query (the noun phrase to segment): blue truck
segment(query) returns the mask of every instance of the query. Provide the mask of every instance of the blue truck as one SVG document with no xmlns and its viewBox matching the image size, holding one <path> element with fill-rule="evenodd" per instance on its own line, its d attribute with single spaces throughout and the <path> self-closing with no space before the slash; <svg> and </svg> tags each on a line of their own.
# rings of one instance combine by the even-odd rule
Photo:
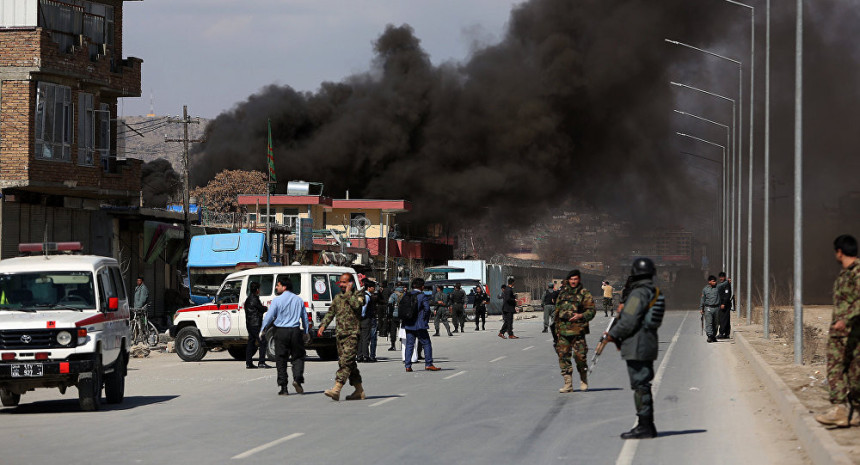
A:
<svg viewBox="0 0 860 465">
<path fill-rule="evenodd" d="M 226 276 L 234 272 L 261 266 L 276 265 L 280 264 L 272 261 L 270 251 L 264 234 L 243 229 L 240 232 L 194 236 L 191 240 L 188 255 L 188 276 L 190 297 L 193 303 L 198 305 L 211 302 Z"/>
</svg>

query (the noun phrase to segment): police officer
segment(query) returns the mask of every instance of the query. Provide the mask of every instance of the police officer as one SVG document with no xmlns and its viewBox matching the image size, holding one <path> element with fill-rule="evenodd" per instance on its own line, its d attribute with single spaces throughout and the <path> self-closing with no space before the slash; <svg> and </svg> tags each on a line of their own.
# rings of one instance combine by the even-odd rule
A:
<svg viewBox="0 0 860 465">
<path fill-rule="evenodd" d="M 484 290 L 483 286 L 479 285 L 476 289 L 474 304 L 475 314 L 476 332 L 480 329 L 485 330 L 486 318 L 487 311 L 486 304 L 490 301 L 490 297 Z"/>
<path fill-rule="evenodd" d="M 703 289 L 700 304 L 700 312 L 704 315 L 705 323 L 705 330 L 708 343 L 716 342 L 716 331 L 717 327 L 718 311 L 720 303 L 719 291 L 717 288 L 717 278 L 711 274 L 708 278 L 708 283 Z"/>
<path fill-rule="evenodd" d="M 726 273 L 721 271 L 718 276 L 718 280 L 717 289 L 719 293 L 720 305 L 718 315 L 719 325 L 719 329 L 717 333 L 717 339 L 728 339 L 730 334 L 730 314 L 732 310 L 733 294 L 732 292 L 731 281 L 727 279 Z"/>
<path fill-rule="evenodd" d="M 555 300 L 558 294 L 554 289 L 554 283 L 549 283 L 543 298 L 543 333 L 548 332 L 551 316 L 554 312 L 555 304 Z"/>
<path fill-rule="evenodd" d="M 434 322 L 435 332 L 433 336 L 439 336 L 440 323 L 443 324 L 449 337 L 452 336 L 452 332 L 450 328 L 448 320 L 449 306 L 449 295 L 443 292 L 443 286 L 437 285 L 433 296 L 432 305 L 435 311 L 435 315 Z M 455 323 L 455 333 L 456 331 L 456 321 Z"/>
<path fill-rule="evenodd" d="M 365 304 L 361 311 L 360 324 L 360 328 L 359 349 L 357 359 L 358 363 L 369 362 L 371 358 L 370 348 L 371 342 L 371 336 L 375 336 L 374 328 L 376 325 L 376 316 L 375 312 L 376 302 L 376 283 L 370 279 L 366 278 L 361 282 L 364 289 Z"/>
<path fill-rule="evenodd" d="M 631 431 L 620 434 L 622 439 L 638 439 L 653 438 L 658 435 L 654 422 L 654 412 L 651 385 L 654 375 L 653 362 L 657 358 L 658 348 L 657 328 L 661 322 L 665 304 L 652 280 L 655 270 L 654 262 L 647 258 L 637 258 L 633 263 L 631 271 L 631 288 L 616 322 L 607 334 L 607 341 L 620 345 L 621 355 L 626 362 L 637 411 L 638 423 Z"/>
<path fill-rule="evenodd" d="M 348 380 L 356 390 L 345 399 L 350 400 L 365 399 L 366 396 L 362 386 L 362 379 L 356 361 L 359 339 L 359 319 L 361 315 L 361 311 L 365 304 L 365 298 L 362 291 L 356 290 L 355 280 L 351 273 L 343 273 L 337 281 L 341 291 L 333 300 L 329 310 L 323 319 L 318 330 L 317 336 L 322 337 L 325 328 L 332 320 L 336 318 L 336 341 L 339 360 L 339 368 L 336 373 L 335 386 L 323 393 L 335 401 L 339 400 L 342 387 Z"/>
<path fill-rule="evenodd" d="M 459 327 L 459 332 L 464 333 L 464 327 L 466 319 L 465 312 L 466 294 L 461 288 L 461 283 L 455 283 L 453 293 L 451 291 L 450 300 L 452 311 L 452 319 L 454 327 L 454 333 L 457 333 Z"/>
<path fill-rule="evenodd" d="M 557 337 L 556 348 L 559 364 L 564 381 L 564 386 L 558 390 L 562 393 L 573 392 L 572 379 L 572 367 L 571 356 L 573 356 L 581 382 L 580 387 L 582 392 L 588 390 L 587 369 L 587 351 L 586 336 L 589 332 L 589 321 L 593 319 L 596 313 L 592 296 L 589 291 L 582 286 L 579 270 L 572 270 L 567 276 L 556 299 L 554 312 L 555 330 Z"/>
</svg>

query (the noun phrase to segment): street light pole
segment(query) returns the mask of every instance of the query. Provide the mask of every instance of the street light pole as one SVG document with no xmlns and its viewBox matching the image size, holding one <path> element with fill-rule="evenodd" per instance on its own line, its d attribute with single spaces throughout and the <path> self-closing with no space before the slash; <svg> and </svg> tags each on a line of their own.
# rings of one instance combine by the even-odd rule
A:
<svg viewBox="0 0 860 465">
<path fill-rule="evenodd" d="M 746 288 L 746 306 L 747 310 L 746 317 L 748 326 L 751 324 L 751 309 L 752 263 L 752 226 L 753 204 L 754 144 L 754 99 L 755 31 L 755 7 L 732 0 L 723 0 L 729 3 L 746 8 L 750 10 L 750 63 L 749 126 L 749 145 L 748 168 L 747 245 Z"/>
<path fill-rule="evenodd" d="M 795 140 L 794 181 L 795 185 L 794 200 L 794 363 L 800 365 L 803 361 L 803 336 L 802 279 L 802 253 L 803 249 L 802 236 L 802 99 L 803 90 L 802 81 L 803 74 L 802 69 L 803 57 L 802 53 L 803 39 L 803 0 L 797 0 L 796 25 L 796 49 L 795 54 L 796 62 L 795 71 L 796 75 L 795 92 Z"/>
<path fill-rule="evenodd" d="M 766 42 L 765 75 L 765 129 L 763 178 L 763 335 L 765 339 L 769 339 L 770 286 L 769 265 L 769 209 L 770 203 L 769 192 L 770 182 L 769 178 L 770 168 L 770 83 L 770 0 L 766 2 Z"/>
<path fill-rule="evenodd" d="M 735 193 L 731 187 L 729 182 L 725 182 L 726 186 L 727 211 L 725 216 L 723 250 L 723 260 L 721 269 L 725 271 L 730 255 L 730 248 L 728 239 L 730 234 L 729 221 L 728 221 L 732 214 L 728 209 L 733 202 L 728 201 L 734 197 Z M 732 133 L 733 141 L 736 140 L 735 123 L 735 116 L 737 112 L 736 101 L 731 98 L 705 90 L 686 84 L 670 81 L 670 84 L 676 86 L 699 92 L 714 97 L 723 99 L 732 103 Z M 734 152 L 734 143 L 726 145 Z M 729 165 L 731 169 L 730 171 L 734 170 L 734 163 L 730 161 Z M 733 160 L 734 156 L 729 158 Z"/>
<path fill-rule="evenodd" d="M 737 167 L 732 169 L 732 213 L 730 221 L 730 247 L 731 251 L 729 272 L 735 276 L 737 284 L 736 295 L 741 293 L 740 266 L 740 249 L 741 223 L 741 207 L 740 203 L 742 183 L 737 180 L 743 175 L 740 170 L 742 163 L 742 137 L 735 137 L 738 148 L 736 153 Z M 685 43 L 668 39 L 663 39 L 668 43 L 681 46 L 725 60 L 734 63 L 738 68 L 738 94 L 739 108 L 743 108 L 743 81 L 742 62 L 720 54 Z M 738 127 L 743 127 L 742 113 L 738 112 Z M 733 194 L 736 186 L 737 194 Z"/>
</svg>

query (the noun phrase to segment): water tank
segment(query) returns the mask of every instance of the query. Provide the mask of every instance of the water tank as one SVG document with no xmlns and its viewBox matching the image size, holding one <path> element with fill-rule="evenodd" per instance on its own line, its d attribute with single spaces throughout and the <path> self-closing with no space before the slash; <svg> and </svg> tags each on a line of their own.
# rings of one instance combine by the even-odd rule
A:
<svg viewBox="0 0 860 465">
<path fill-rule="evenodd" d="M 302 196 L 309 195 L 310 191 L 310 183 L 303 181 L 289 181 L 287 184 L 287 195 Z"/>
</svg>

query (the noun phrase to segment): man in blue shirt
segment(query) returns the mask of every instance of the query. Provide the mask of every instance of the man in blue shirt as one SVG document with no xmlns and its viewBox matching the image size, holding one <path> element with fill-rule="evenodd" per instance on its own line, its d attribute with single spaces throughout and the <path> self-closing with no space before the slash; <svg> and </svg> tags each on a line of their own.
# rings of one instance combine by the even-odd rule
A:
<svg viewBox="0 0 860 465">
<path fill-rule="evenodd" d="M 303 375 L 306 352 L 304 346 L 304 341 L 308 336 L 307 314 L 304 308 L 304 301 L 298 296 L 292 292 L 293 286 L 288 276 L 279 276 L 275 288 L 277 296 L 271 302 L 262 324 L 261 339 L 266 327 L 273 322 L 275 327 L 274 332 L 277 375 L 277 383 L 280 387 L 279 395 L 288 395 L 287 386 L 288 379 L 287 372 L 287 364 L 288 360 L 292 363 L 293 385 L 297 393 L 304 393 L 301 384 L 305 382 Z"/>
<path fill-rule="evenodd" d="M 417 300 L 417 304 L 418 308 L 417 317 L 414 321 L 403 321 L 403 327 L 406 333 L 406 348 L 404 360 L 406 372 L 412 372 L 412 356 L 416 339 L 424 347 L 425 355 L 425 370 L 430 371 L 439 371 L 441 369 L 433 365 L 432 352 L 432 347 L 428 331 L 429 327 L 430 311 L 429 305 L 431 297 L 424 294 L 421 290 L 424 285 L 424 280 L 420 278 L 414 278 L 411 283 L 412 287 L 411 293 L 413 299 Z"/>
</svg>

